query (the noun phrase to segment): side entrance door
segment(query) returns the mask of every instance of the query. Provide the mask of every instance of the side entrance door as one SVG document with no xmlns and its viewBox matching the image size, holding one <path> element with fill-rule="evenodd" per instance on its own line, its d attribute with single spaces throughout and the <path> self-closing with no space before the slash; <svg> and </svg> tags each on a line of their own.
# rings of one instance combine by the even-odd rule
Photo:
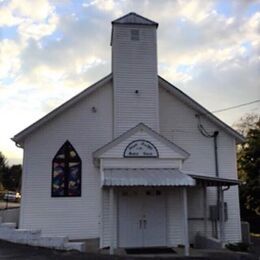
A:
<svg viewBox="0 0 260 260">
<path fill-rule="evenodd" d="M 158 189 L 150 189 L 127 189 L 120 191 L 119 196 L 119 247 L 143 247 L 162 246 L 166 246 L 166 218 L 165 195 L 163 191 Z"/>
</svg>

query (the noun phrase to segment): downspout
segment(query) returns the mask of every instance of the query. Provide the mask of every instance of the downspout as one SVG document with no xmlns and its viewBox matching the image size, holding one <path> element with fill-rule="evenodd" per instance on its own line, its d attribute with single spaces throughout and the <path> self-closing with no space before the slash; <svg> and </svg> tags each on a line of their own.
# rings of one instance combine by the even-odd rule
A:
<svg viewBox="0 0 260 260">
<path fill-rule="evenodd" d="M 217 139 L 219 133 L 220 132 L 216 131 L 213 133 L 214 143 L 214 149 L 215 167 L 215 176 L 218 177 L 219 177 L 219 169 L 218 152 L 218 146 Z M 220 214 L 221 210 L 220 212 L 220 191 L 221 187 L 219 186 L 217 186 L 217 194 L 216 203 L 218 212 L 218 216 L 220 216 L 219 212 Z M 215 222 L 214 224 L 215 234 L 217 238 L 219 237 L 218 234 L 218 230 L 217 221 L 213 221 Z"/>
<path fill-rule="evenodd" d="M 217 139 L 219 132 L 217 131 L 215 131 L 213 135 L 214 141 L 214 149 L 215 165 L 215 171 L 216 177 L 219 177 L 219 167 L 218 156 L 218 152 Z"/>
</svg>

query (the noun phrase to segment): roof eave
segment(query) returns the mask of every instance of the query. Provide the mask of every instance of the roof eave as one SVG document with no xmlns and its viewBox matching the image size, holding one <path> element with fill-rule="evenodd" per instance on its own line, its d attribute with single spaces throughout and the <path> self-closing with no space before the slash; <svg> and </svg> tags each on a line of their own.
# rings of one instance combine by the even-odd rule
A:
<svg viewBox="0 0 260 260">
<path fill-rule="evenodd" d="M 111 23 L 113 24 L 111 25 L 116 24 L 131 24 L 131 25 L 135 24 L 152 26 L 156 26 L 157 29 L 159 24 L 151 20 L 136 13 L 132 12 L 129 13 L 121 17 L 117 18 L 117 19 L 112 21 Z M 130 15 L 134 15 L 148 22 L 149 22 L 149 24 L 141 23 L 124 23 L 118 22 L 128 16 Z"/>
<path fill-rule="evenodd" d="M 173 89 L 178 92 L 179 95 L 182 96 L 184 102 L 187 103 L 201 115 L 205 116 L 212 121 L 217 124 L 224 129 L 224 130 L 235 138 L 237 144 L 243 143 L 245 142 L 245 138 L 240 134 L 221 120 L 197 102 L 182 91 L 160 76 L 158 74 L 159 80 L 160 81 L 161 79 L 162 83 L 166 84 L 172 88 L 168 88 L 166 89 L 172 90 Z"/>
<path fill-rule="evenodd" d="M 97 82 L 88 87 L 78 94 L 59 106 L 50 112 L 46 115 L 35 122 L 11 138 L 11 140 L 15 142 L 17 146 L 23 147 L 23 142 L 26 137 L 37 129 L 42 125 L 46 123 L 58 115 L 78 102 L 83 98 L 89 95 L 95 91 L 98 88 L 104 85 L 109 82 L 112 78 L 112 73 L 109 74 Z"/>
<path fill-rule="evenodd" d="M 132 136 L 130 135 L 133 134 L 141 128 L 143 127 L 149 132 L 154 135 L 155 135 L 161 139 L 161 141 L 163 141 L 173 146 L 174 146 L 175 149 L 178 149 L 178 153 L 182 156 L 177 159 L 184 160 L 185 160 L 190 157 L 190 154 L 186 151 L 166 138 L 155 131 L 143 123 L 140 123 L 138 124 L 122 134 L 108 143 L 99 148 L 95 151 L 93 152 L 93 156 L 94 160 L 100 158 L 102 158 L 102 154 L 109 150 L 110 149 L 115 145 L 116 145 L 122 141 L 122 140 L 128 136 Z"/>
</svg>

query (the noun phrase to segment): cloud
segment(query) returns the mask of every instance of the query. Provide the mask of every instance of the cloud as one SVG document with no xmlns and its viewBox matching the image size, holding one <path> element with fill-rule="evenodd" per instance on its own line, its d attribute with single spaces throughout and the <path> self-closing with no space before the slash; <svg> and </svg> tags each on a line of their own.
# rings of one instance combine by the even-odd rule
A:
<svg viewBox="0 0 260 260">
<path fill-rule="evenodd" d="M 256 7 L 259 1 L 233 0 L 228 1 L 220 0 L 198 0 L 194 1 L 178 0 L 170 0 L 160 1 L 154 0 L 136 1 L 122 0 L 58 1 L 36 0 L 34 1 L 3 1 L 0 5 L 0 24 L 5 30 L 12 29 L 17 36 L 12 39 L 1 39 L 0 44 L 0 112 L 8 126 L 5 130 L 0 141 L 0 146 L 14 157 L 15 151 L 9 148 L 14 145 L 7 140 L 11 136 L 34 121 L 111 71 L 111 49 L 109 45 L 111 33 L 111 21 L 129 12 L 134 11 L 153 20 L 159 22 L 158 35 L 158 51 L 159 73 L 168 80 L 211 110 L 217 109 L 246 102 L 259 97 L 260 39 L 260 13 Z M 230 113 L 218 114 L 231 125 L 245 110 L 237 110 Z"/>
<path fill-rule="evenodd" d="M 1 55 L 0 64 L 0 80 L 4 78 L 8 75 L 9 78 L 15 77 L 15 76 L 20 69 L 20 61 L 19 56 L 21 51 L 21 47 L 15 41 L 9 40 L 2 40 L 4 41 L 0 41 L 0 57 Z"/>
</svg>

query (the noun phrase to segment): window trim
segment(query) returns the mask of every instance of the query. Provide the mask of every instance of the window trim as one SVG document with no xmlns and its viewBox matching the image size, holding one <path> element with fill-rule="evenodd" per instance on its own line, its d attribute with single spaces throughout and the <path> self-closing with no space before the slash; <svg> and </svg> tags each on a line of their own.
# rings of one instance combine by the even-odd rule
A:
<svg viewBox="0 0 260 260">
<path fill-rule="evenodd" d="M 51 170 L 52 168 L 51 179 L 51 197 L 56 198 L 60 198 L 77 197 L 81 197 L 82 193 L 82 161 L 78 153 L 74 147 L 69 141 L 70 140 L 66 140 L 63 144 L 58 150 L 52 160 L 52 165 Z M 55 195 L 53 189 L 54 169 L 54 164 L 55 162 L 59 162 L 58 158 L 57 160 L 56 158 L 59 153 L 59 152 L 64 146 L 68 147 L 66 146 L 70 145 L 75 153 L 76 153 L 76 159 L 72 160 L 65 159 L 69 157 L 68 149 L 65 148 L 65 156 L 64 160 L 60 159 L 60 163 L 61 162 L 64 162 L 64 173 L 65 171 L 64 178 L 64 195 Z M 69 189 L 68 186 L 69 164 L 72 162 L 78 162 L 80 163 L 79 168 L 79 175 L 80 181 L 79 190 L 79 194 L 77 195 L 69 195 L 68 193 Z"/>
</svg>

